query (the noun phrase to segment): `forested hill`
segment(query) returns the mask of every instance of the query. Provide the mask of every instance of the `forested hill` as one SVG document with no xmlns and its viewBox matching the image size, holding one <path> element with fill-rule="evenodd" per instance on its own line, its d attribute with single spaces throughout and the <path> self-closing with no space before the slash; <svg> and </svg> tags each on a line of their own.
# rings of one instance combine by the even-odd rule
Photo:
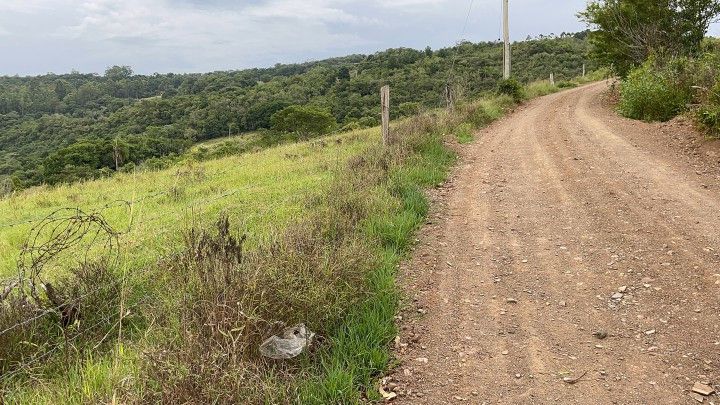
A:
<svg viewBox="0 0 720 405">
<path fill-rule="evenodd" d="M 391 49 L 371 55 L 356 55 L 300 64 L 278 65 L 272 68 L 198 74 L 173 74 L 135 75 L 130 67 L 111 67 L 103 75 L 74 73 L 61 75 L 50 74 L 33 77 L 0 77 L 0 179 L 5 188 L 21 188 L 46 183 L 51 184 L 101 176 L 125 166 L 183 152 L 195 142 L 269 127 L 273 114 L 291 105 L 308 105 L 329 111 L 338 123 L 338 128 L 375 125 L 379 116 L 378 89 L 384 84 L 392 84 L 393 117 L 411 114 L 421 107 L 438 107 L 444 103 L 444 87 L 451 81 L 458 96 L 471 97 L 494 88 L 500 77 L 503 47 L 497 42 L 467 43 L 440 50 Z M 588 49 L 584 33 L 530 40 L 514 44 L 513 64 L 517 79 L 525 82 L 547 77 L 552 71 L 559 80 L 580 74 Z"/>
</svg>

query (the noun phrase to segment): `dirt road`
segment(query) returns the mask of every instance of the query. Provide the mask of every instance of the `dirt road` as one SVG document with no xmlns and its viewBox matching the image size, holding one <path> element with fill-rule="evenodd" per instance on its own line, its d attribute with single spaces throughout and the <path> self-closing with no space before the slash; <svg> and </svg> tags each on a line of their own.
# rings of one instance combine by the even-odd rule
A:
<svg viewBox="0 0 720 405">
<path fill-rule="evenodd" d="M 425 227 L 412 260 L 403 267 L 402 280 L 413 306 L 402 315 L 402 335 L 396 345 L 401 363 L 387 386 L 400 394 L 395 401 L 402 404 L 671 404 L 698 403 L 689 394 L 694 382 L 720 383 L 720 154 L 702 149 L 687 149 L 682 126 L 641 123 L 621 118 L 602 102 L 606 86 L 603 82 L 534 100 L 513 114 L 477 134 L 477 142 L 461 147 L 461 162 L 447 185 L 436 192 L 432 222 Z M 704 397 L 705 403 L 720 403 L 720 396 Z"/>
</svg>

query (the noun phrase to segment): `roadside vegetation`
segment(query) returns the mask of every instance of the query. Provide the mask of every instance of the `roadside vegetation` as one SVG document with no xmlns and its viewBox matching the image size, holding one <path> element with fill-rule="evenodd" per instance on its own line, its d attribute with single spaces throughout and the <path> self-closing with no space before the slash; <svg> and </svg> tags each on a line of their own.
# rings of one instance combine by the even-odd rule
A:
<svg viewBox="0 0 720 405">
<path fill-rule="evenodd" d="M 658 2 L 634 0 L 593 1 L 580 16 L 595 29 L 590 34 L 591 52 L 599 63 L 612 67 L 621 78 L 619 110 L 626 117 L 648 121 L 667 121 L 681 114 L 689 114 L 712 137 L 720 136 L 720 43 L 717 39 L 705 37 L 710 24 L 720 18 L 720 1 L 667 0 Z"/>
<path fill-rule="evenodd" d="M 27 277 L 13 289 L 0 288 L 0 385 L 5 403 L 259 403 L 348 404 L 382 399 L 374 383 L 391 366 L 390 344 L 396 335 L 395 318 L 401 299 L 394 283 L 396 268 L 413 243 L 414 231 L 423 223 L 429 207 L 423 190 L 442 183 L 456 157 L 446 143 L 450 134 L 457 134 L 460 143 L 471 142 L 473 131 L 494 121 L 519 102 L 503 87 L 476 100 L 458 101 L 453 110 L 429 110 L 393 123 L 391 146 L 380 146 L 379 130 L 374 128 L 282 145 L 253 152 L 242 151 L 216 160 L 197 159 L 197 148 L 184 155 L 183 161 L 166 170 L 129 173 L 79 184 L 29 189 L 0 201 L 0 231 L 3 243 L 2 272 L 13 286 L 17 269 Z M 291 360 L 272 360 L 262 357 L 258 349 L 264 338 L 300 322 L 317 335 L 309 350 Z M 560 88 L 538 82 L 520 89 L 522 96 L 550 93 Z M 200 147 L 211 150 L 235 139 L 230 138 Z M 57 228 L 81 235 L 75 243 Z M 67 206 L 83 208 L 70 212 L 57 210 Z"/>
</svg>

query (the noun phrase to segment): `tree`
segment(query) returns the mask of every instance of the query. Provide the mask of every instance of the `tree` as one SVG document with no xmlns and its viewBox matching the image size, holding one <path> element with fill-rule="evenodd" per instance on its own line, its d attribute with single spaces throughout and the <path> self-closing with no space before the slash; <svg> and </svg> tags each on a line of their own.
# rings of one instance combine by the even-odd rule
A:
<svg viewBox="0 0 720 405">
<path fill-rule="evenodd" d="M 673 0 L 671 5 L 677 12 L 677 23 L 678 33 L 681 34 L 680 40 L 684 45 L 688 49 L 693 53 L 699 52 L 701 48 L 701 44 L 711 24 L 717 21 L 720 14 L 720 0 Z"/>
<path fill-rule="evenodd" d="M 115 81 L 119 81 L 125 79 L 129 79 L 133 74 L 133 69 L 129 66 L 113 66 L 106 69 L 105 73 L 105 77 L 110 80 Z"/>
<path fill-rule="evenodd" d="M 337 123 L 333 115 L 329 111 L 316 107 L 292 105 L 274 114 L 271 119 L 273 129 L 282 132 L 288 132 L 295 133 L 304 138 L 314 135 L 326 134 L 334 129 Z"/>
<path fill-rule="evenodd" d="M 626 76 L 632 68 L 640 65 L 654 52 L 672 55 L 691 55 L 698 52 L 702 41 L 710 25 L 720 15 L 720 0 L 593 0 L 579 16 L 595 30 L 590 33 L 590 40 L 593 46 L 593 54 L 599 61 L 608 65 L 613 64 L 620 75 Z"/>
<path fill-rule="evenodd" d="M 351 77 L 349 68 L 346 66 L 342 66 L 338 71 L 338 79 L 341 80 L 350 80 Z"/>
</svg>

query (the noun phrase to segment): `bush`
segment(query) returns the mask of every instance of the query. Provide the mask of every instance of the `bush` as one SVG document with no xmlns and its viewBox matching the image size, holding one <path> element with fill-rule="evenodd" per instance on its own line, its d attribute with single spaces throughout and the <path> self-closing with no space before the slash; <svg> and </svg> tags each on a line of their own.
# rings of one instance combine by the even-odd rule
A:
<svg viewBox="0 0 720 405">
<path fill-rule="evenodd" d="M 340 132 L 350 132 L 362 129 L 361 125 L 356 121 L 351 121 L 347 123 L 340 129 Z"/>
<path fill-rule="evenodd" d="M 687 60 L 681 59 L 674 60 L 664 65 L 659 65 L 654 58 L 630 73 L 627 79 L 623 81 L 620 92 L 619 110 L 626 117 L 648 121 L 668 121 L 684 111 L 688 103 L 692 101 L 692 84 L 689 78 Z"/>
<path fill-rule="evenodd" d="M 714 74 L 716 82 L 714 86 L 707 91 L 707 96 L 702 105 L 697 112 L 697 118 L 699 123 L 708 130 L 711 136 L 716 137 L 720 137 L 720 78 L 717 72 L 713 72 Z"/>
<path fill-rule="evenodd" d="M 406 103 L 401 103 L 398 108 L 399 108 L 400 114 L 402 116 L 410 116 L 418 114 L 420 111 L 421 107 L 420 103 L 414 102 L 404 102 Z"/>
<path fill-rule="evenodd" d="M 321 135 L 331 132 L 337 124 L 333 115 L 328 111 L 317 107 L 293 105 L 282 110 L 276 113 L 271 117 L 272 128 L 277 131 L 295 133 L 304 138 L 316 135 Z"/>
<path fill-rule="evenodd" d="M 697 116 L 699 122 L 703 126 L 709 131 L 712 136 L 717 137 L 720 135 L 720 105 L 713 104 L 709 104 L 701 107 L 698 111 Z"/>
<path fill-rule="evenodd" d="M 556 86 L 562 89 L 569 88 L 574 88 L 578 86 L 577 83 L 575 83 L 571 81 L 560 81 Z"/>
<path fill-rule="evenodd" d="M 523 86 L 516 80 L 512 78 L 505 80 L 501 80 L 498 84 L 497 93 L 501 95 L 507 95 L 513 98 L 517 102 L 521 101 L 525 97 Z"/>
<path fill-rule="evenodd" d="M 363 128 L 368 128 L 373 127 L 379 125 L 379 121 L 377 118 L 369 117 L 363 117 L 358 120 L 358 124 Z"/>
<path fill-rule="evenodd" d="M 3 198 L 11 194 L 12 194 L 15 189 L 15 186 L 13 181 L 9 178 L 0 178 L 0 198 Z"/>
</svg>

